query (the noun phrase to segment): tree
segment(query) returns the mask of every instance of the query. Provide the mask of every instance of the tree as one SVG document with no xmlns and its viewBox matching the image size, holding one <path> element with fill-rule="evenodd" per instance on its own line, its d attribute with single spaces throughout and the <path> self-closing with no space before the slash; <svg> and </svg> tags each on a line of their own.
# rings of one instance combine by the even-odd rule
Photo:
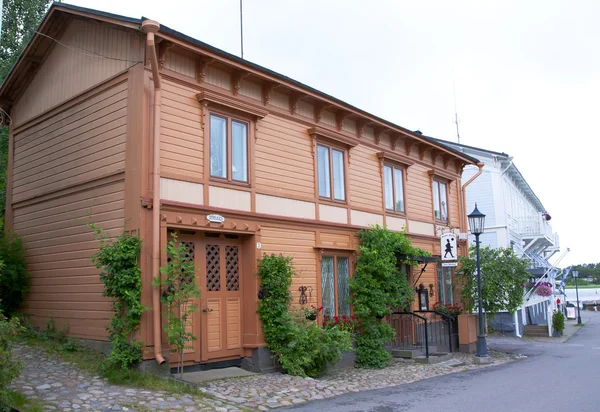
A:
<svg viewBox="0 0 600 412">
<path fill-rule="evenodd" d="M 482 247 L 480 251 L 482 289 L 482 305 L 487 315 L 494 315 L 500 311 L 507 311 L 513 314 L 523 302 L 523 286 L 528 280 L 529 275 L 526 270 L 528 263 L 514 254 L 511 248 L 501 248 L 493 249 L 489 247 Z M 462 284 L 461 295 L 466 310 L 470 312 L 475 307 L 478 298 L 476 268 L 475 246 L 470 248 L 470 257 L 462 257 L 458 259 L 460 264 L 456 273 L 460 283 Z"/>
<path fill-rule="evenodd" d="M 167 321 L 165 325 L 165 330 L 169 344 L 173 347 L 172 351 L 178 353 L 180 378 L 183 378 L 183 353 L 189 343 L 196 339 L 195 335 L 186 328 L 191 326 L 193 313 L 199 310 L 196 301 L 201 296 L 195 278 L 195 265 L 187 245 L 183 242 L 177 242 L 177 235 L 172 232 L 172 238 L 167 245 L 167 252 L 168 260 L 166 265 L 160 268 L 161 274 L 165 276 L 164 281 L 157 277 L 153 282 L 154 286 L 163 286 L 165 290 L 161 298 L 162 303 L 166 308 L 165 317 Z"/>
<path fill-rule="evenodd" d="M 40 23 L 52 0 L 3 0 L 2 13 L 2 27 L 0 43 L 0 83 L 3 83 L 22 52 Z M 8 126 L 0 126 L 0 219 L 4 217 L 6 193 L 6 174 L 8 151 Z"/>
</svg>

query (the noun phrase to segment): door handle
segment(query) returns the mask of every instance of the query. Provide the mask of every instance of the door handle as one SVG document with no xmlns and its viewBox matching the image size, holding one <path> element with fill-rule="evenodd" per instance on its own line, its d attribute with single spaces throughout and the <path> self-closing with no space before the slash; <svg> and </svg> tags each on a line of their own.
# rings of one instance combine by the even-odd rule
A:
<svg viewBox="0 0 600 412">
<path fill-rule="evenodd" d="M 213 310 L 214 309 L 207 308 L 203 308 L 202 311 L 206 313 L 207 312 L 212 312 Z"/>
</svg>

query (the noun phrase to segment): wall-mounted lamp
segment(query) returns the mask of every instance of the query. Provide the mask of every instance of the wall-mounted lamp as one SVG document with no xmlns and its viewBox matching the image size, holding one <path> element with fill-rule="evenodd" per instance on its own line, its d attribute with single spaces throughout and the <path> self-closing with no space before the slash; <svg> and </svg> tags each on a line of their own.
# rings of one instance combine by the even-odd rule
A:
<svg viewBox="0 0 600 412">
<path fill-rule="evenodd" d="M 261 285 L 261 288 L 258 293 L 258 299 L 262 300 L 263 299 L 268 297 L 269 295 L 269 289 L 267 285 Z"/>
<path fill-rule="evenodd" d="M 429 296 L 433 297 L 434 295 L 434 289 L 433 291 L 434 286 L 433 284 L 429 284 Z"/>
</svg>

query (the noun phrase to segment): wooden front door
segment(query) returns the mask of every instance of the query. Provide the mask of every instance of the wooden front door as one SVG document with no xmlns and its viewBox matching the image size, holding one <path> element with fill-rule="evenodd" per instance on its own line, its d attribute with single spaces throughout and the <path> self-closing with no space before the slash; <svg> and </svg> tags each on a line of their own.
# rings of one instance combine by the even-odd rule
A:
<svg viewBox="0 0 600 412">
<path fill-rule="evenodd" d="M 242 323 L 241 302 L 242 272 L 242 248 L 240 240 L 227 238 L 222 235 L 218 237 L 206 237 L 198 244 L 197 257 L 201 259 L 198 266 L 198 273 L 202 291 L 200 311 L 201 323 L 201 345 L 202 361 L 210 361 L 222 358 L 241 357 L 243 352 L 241 327 Z"/>
</svg>

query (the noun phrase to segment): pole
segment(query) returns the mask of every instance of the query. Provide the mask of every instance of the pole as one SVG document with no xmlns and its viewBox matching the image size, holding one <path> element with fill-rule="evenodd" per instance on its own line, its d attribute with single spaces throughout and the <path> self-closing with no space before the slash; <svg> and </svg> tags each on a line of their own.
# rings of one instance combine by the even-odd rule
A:
<svg viewBox="0 0 600 412">
<path fill-rule="evenodd" d="M 480 247 L 479 234 L 475 234 L 476 240 L 476 255 L 477 271 L 478 293 L 478 304 L 479 326 L 479 331 L 477 341 L 477 351 L 476 356 L 482 358 L 487 358 L 488 354 L 487 345 L 485 336 L 482 300 L 481 273 L 480 262 Z"/>
<path fill-rule="evenodd" d="M 582 324 L 580 310 L 580 305 L 578 293 L 578 276 L 575 278 L 576 282 L 576 295 L 577 301 L 578 319 L 578 324 Z"/>
<path fill-rule="evenodd" d="M 241 44 L 241 56 L 242 60 L 244 56 L 243 43 L 243 15 L 242 10 L 243 12 L 242 3 L 243 0 L 240 0 L 240 26 Z"/>
</svg>

